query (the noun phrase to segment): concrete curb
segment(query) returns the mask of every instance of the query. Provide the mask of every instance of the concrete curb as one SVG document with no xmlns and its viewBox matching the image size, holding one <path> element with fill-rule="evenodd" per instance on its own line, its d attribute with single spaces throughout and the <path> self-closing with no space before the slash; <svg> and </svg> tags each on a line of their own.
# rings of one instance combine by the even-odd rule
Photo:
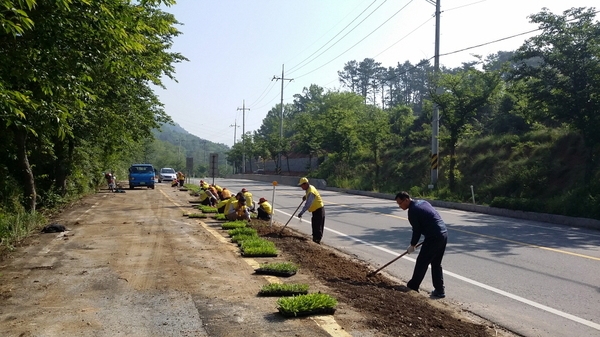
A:
<svg viewBox="0 0 600 337">
<path fill-rule="evenodd" d="M 550 214 L 511 210 L 480 205 L 433 200 L 428 200 L 433 206 L 499 216 L 508 217 L 519 219 L 544 222 L 575 227 L 579 227 L 600 230 L 600 220 L 593 219 Z M 334 191 L 342 193 L 365 196 L 393 201 L 396 194 L 394 194 L 345 189 L 333 187 L 327 187 L 326 181 L 322 179 L 309 178 L 310 183 L 318 189 Z M 271 175 L 264 175 L 246 174 L 244 175 L 231 175 L 226 178 L 255 180 L 269 182 L 276 181 L 280 184 L 296 186 L 300 177 Z"/>
</svg>

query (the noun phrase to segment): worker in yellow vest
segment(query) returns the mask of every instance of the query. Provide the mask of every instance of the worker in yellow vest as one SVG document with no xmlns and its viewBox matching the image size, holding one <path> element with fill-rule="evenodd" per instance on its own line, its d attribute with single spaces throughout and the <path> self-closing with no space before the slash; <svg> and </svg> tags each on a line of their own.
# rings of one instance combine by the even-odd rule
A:
<svg viewBox="0 0 600 337">
<path fill-rule="evenodd" d="M 217 202 L 216 196 L 208 189 L 200 192 L 199 200 L 201 205 L 205 205 L 209 206 L 214 207 L 216 206 Z"/>
<path fill-rule="evenodd" d="M 261 220 L 270 221 L 273 212 L 272 207 L 268 201 L 264 198 L 260 198 L 258 204 L 257 212 L 258 212 L 257 218 Z"/>
<path fill-rule="evenodd" d="M 242 197 L 237 200 L 231 202 L 228 213 L 226 213 L 226 218 L 231 221 L 240 220 L 246 220 L 249 222 L 251 221 L 249 209 L 246 206 L 246 200 Z"/>
<path fill-rule="evenodd" d="M 320 244 L 321 240 L 323 236 L 325 217 L 324 203 L 319 193 L 315 187 L 311 185 L 306 177 L 300 179 L 298 184 L 306 193 L 303 198 L 306 202 L 303 208 L 298 215 L 299 219 L 307 211 L 312 213 L 311 221 L 313 242 Z"/>
<path fill-rule="evenodd" d="M 249 211 L 254 212 L 256 211 L 256 205 L 253 199 L 252 193 L 249 192 L 246 188 L 242 188 L 241 192 L 243 195 L 246 201 L 247 209 L 248 207 Z"/>
</svg>

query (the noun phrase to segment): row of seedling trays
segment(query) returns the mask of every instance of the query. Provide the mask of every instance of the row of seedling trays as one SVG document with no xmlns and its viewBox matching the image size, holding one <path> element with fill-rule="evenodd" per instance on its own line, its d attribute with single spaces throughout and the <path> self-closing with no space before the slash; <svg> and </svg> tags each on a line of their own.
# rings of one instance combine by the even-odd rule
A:
<svg viewBox="0 0 600 337">
<path fill-rule="evenodd" d="M 225 214 L 219 213 L 216 207 L 214 207 L 203 205 L 196 205 L 192 207 L 201 211 L 201 213 L 191 212 L 185 212 L 183 216 L 187 216 L 190 218 L 199 218 L 203 219 L 211 217 L 217 220 L 226 220 Z M 257 218 L 257 215 L 253 213 L 249 214 L 253 219 Z"/>
<path fill-rule="evenodd" d="M 336 299 L 327 294 L 320 293 L 308 293 L 309 285 L 290 283 L 286 284 L 272 283 L 263 286 L 258 293 L 259 296 L 275 296 L 280 297 L 277 301 L 277 309 L 284 317 L 295 317 L 319 314 L 334 314 L 337 303 Z M 222 224 L 222 229 L 228 230 L 232 242 L 237 243 L 241 250 L 243 256 L 248 257 L 275 257 L 279 254 L 273 242 L 267 240 L 259 237 L 255 229 L 247 226 L 246 221 L 230 221 Z M 275 263 L 266 263 L 260 264 L 258 269 L 254 269 L 257 274 L 264 274 L 277 276 L 288 277 L 295 275 L 299 267 L 291 262 L 277 262 Z"/>
</svg>

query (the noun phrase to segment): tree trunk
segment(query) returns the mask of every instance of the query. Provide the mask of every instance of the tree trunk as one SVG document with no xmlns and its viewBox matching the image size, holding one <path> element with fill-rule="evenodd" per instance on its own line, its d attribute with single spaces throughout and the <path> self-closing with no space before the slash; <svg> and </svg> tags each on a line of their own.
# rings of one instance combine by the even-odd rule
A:
<svg viewBox="0 0 600 337">
<path fill-rule="evenodd" d="M 451 192 L 454 192 L 455 188 L 455 177 L 454 170 L 456 165 L 456 161 L 455 154 L 457 141 L 451 141 L 450 148 L 450 153 L 449 174 L 449 188 Z"/>
<path fill-rule="evenodd" d="M 26 208 L 31 212 L 35 212 L 36 208 L 36 201 L 37 197 L 34 178 L 30 164 L 28 160 L 26 142 L 27 144 L 27 135 L 26 131 L 16 127 L 13 123 L 12 127 L 15 137 L 16 149 L 18 165 L 21 169 L 24 189 L 24 196 L 27 203 Z"/>
<path fill-rule="evenodd" d="M 66 167 L 68 159 L 67 158 L 68 155 L 65 150 L 64 144 L 60 139 L 55 139 L 54 142 L 55 146 L 54 147 L 55 157 L 56 155 L 55 164 L 54 175 L 55 187 L 57 187 L 60 192 L 60 194 L 64 196 L 66 193 L 67 188 L 66 183 L 67 178 Z"/>
</svg>

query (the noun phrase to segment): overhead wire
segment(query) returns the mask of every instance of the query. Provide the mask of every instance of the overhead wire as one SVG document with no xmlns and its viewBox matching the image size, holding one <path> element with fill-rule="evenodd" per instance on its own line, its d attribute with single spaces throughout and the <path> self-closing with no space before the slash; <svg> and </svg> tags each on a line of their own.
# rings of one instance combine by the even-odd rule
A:
<svg viewBox="0 0 600 337">
<path fill-rule="evenodd" d="M 300 78 L 312 73 L 322 68 L 335 60 L 347 52 L 355 47 L 362 42 L 389 21 L 403 10 L 410 4 L 415 0 L 410 0 L 410 1 L 396 12 L 390 17 L 372 31 L 360 40 L 340 54 L 326 63 L 315 69 L 309 72 L 302 75 L 296 77 L 296 78 Z"/>
<path fill-rule="evenodd" d="M 435 15 L 432 16 L 417 27 L 397 41 L 381 52 L 375 55 L 373 58 L 375 58 L 380 55 L 382 54 L 400 42 L 415 32 L 430 21 L 434 18 L 435 18 Z"/>
<path fill-rule="evenodd" d="M 347 28 L 353 23 L 374 4 L 378 0 L 375 0 L 368 6 L 350 22 L 341 30 L 334 36 L 324 44 L 318 49 L 295 66 L 291 67 L 288 71 L 290 73 L 292 72 L 310 58 L 326 46 L 339 35 Z M 382 6 L 380 5 L 376 10 L 380 7 Z M 385 1 L 381 4 L 385 3 Z M 364 20 L 360 22 L 362 23 Z"/>
<path fill-rule="evenodd" d="M 269 81 L 269 83 L 258 98 L 251 104 L 248 105 L 251 107 L 257 104 L 263 100 L 273 88 L 274 87 L 274 83 L 273 81 Z"/>
<path fill-rule="evenodd" d="M 289 72 L 290 74 L 294 72 L 303 68 L 322 55 L 342 40 L 358 27 L 367 19 L 379 9 L 388 0 L 384 0 L 381 4 L 370 13 L 354 27 L 339 39 L 333 44 L 316 56 L 311 60 L 307 63 L 297 68 L 292 72 Z M 411 0 L 409 3 L 413 1 L 414 0 Z M 389 19 L 385 21 L 387 22 Z"/>
</svg>

